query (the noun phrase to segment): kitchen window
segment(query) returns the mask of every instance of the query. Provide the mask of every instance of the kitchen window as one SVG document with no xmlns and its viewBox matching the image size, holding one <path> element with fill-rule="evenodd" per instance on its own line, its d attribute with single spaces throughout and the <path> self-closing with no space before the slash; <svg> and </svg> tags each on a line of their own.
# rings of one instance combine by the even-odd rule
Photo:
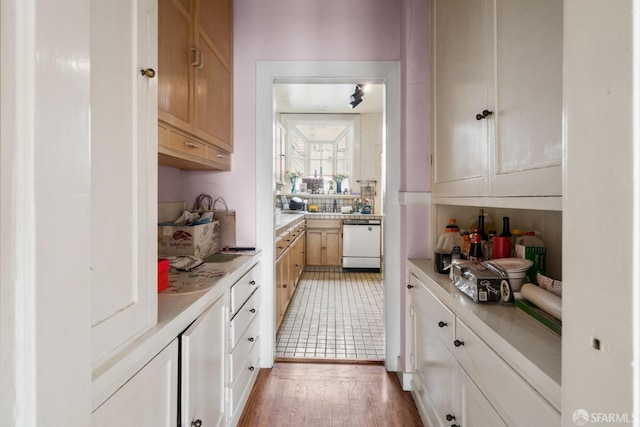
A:
<svg viewBox="0 0 640 427">
<path fill-rule="evenodd" d="M 281 118 L 287 133 L 287 170 L 301 171 L 304 177 L 323 177 L 328 184 L 334 174 L 352 175 L 353 167 L 354 147 L 356 143 L 356 130 L 359 121 L 357 115 L 313 114 L 283 114 Z"/>
</svg>

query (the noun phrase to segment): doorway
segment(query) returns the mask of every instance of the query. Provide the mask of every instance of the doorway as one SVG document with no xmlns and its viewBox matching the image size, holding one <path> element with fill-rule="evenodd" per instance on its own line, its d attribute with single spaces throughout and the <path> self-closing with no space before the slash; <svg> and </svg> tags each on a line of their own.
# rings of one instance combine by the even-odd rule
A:
<svg viewBox="0 0 640 427">
<path fill-rule="evenodd" d="M 261 264 L 266 287 L 262 299 L 261 335 L 266 338 L 262 341 L 261 352 L 262 366 L 271 367 L 275 359 L 274 284 L 275 280 L 274 261 L 275 216 L 273 206 L 273 197 L 276 188 L 275 183 L 274 141 L 275 137 L 275 97 L 274 82 L 317 83 L 346 83 L 351 84 L 366 81 L 385 85 L 384 102 L 384 141 L 386 148 L 382 165 L 383 171 L 382 176 L 381 195 L 385 209 L 385 225 L 383 235 L 385 254 L 383 263 L 384 279 L 383 313 L 384 333 L 387 338 L 384 357 L 386 370 L 396 371 L 400 346 L 400 271 L 399 241 L 400 231 L 400 210 L 397 196 L 400 186 L 400 63 L 395 61 L 360 61 L 356 62 L 342 61 L 258 61 L 256 69 L 256 205 L 260 213 L 256 218 L 257 242 L 263 253 Z"/>
</svg>

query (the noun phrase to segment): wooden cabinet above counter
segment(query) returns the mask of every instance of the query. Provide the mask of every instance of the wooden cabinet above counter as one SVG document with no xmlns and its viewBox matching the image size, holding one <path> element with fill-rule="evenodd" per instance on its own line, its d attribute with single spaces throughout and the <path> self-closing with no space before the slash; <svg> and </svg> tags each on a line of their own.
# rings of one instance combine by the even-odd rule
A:
<svg viewBox="0 0 640 427">
<path fill-rule="evenodd" d="M 158 81 L 159 164 L 191 170 L 230 170 L 230 156 L 233 151 L 232 119 L 232 0 L 160 0 L 158 7 Z"/>
</svg>

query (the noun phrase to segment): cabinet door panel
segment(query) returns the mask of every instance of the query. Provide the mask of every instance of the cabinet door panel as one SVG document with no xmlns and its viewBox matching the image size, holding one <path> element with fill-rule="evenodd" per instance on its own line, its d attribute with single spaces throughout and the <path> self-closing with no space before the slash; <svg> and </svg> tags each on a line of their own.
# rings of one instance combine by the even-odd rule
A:
<svg viewBox="0 0 640 427">
<path fill-rule="evenodd" d="M 232 152 L 231 137 L 231 125 L 232 115 L 231 94 L 232 76 L 231 72 L 215 53 L 213 49 L 201 36 L 197 46 L 202 54 L 202 64 L 195 69 L 195 129 L 202 138 L 228 152 Z"/>
<path fill-rule="evenodd" d="M 314 266 L 322 265 L 322 253 L 323 241 L 322 243 L 323 232 L 320 230 L 308 230 L 307 233 L 306 248 L 307 264 Z"/>
<path fill-rule="evenodd" d="M 221 297 L 185 331 L 181 337 L 182 358 L 181 363 L 181 391 L 182 425 L 189 426 L 196 420 L 201 420 L 204 426 L 217 426 L 223 424 L 225 417 L 224 411 L 225 393 L 225 318 L 226 314 L 225 297 Z"/>
<path fill-rule="evenodd" d="M 434 47 L 435 134 L 434 155 L 434 184 L 438 185 L 439 191 L 455 191 L 460 195 L 477 194 L 484 189 L 488 168 L 488 136 L 491 119 L 476 120 L 476 115 L 485 109 L 492 110 L 493 74 L 493 58 L 492 2 L 487 0 L 446 0 L 434 2 Z"/>
<path fill-rule="evenodd" d="M 334 266 L 338 266 L 342 265 L 342 245 L 341 230 L 327 230 L 325 233 L 326 244 L 325 261 L 325 265 Z"/>
<path fill-rule="evenodd" d="M 497 105 L 496 148 L 494 169 L 495 181 L 492 185 L 494 195 L 561 195 L 562 125 L 563 3 L 553 0 L 543 0 L 532 2 L 524 0 L 497 2 L 497 42 L 496 61 L 499 72 L 497 80 Z M 523 175 L 515 185 L 505 186 L 515 175 Z"/>
<path fill-rule="evenodd" d="M 486 426 L 497 427 L 506 427 L 505 423 L 490 403 L 460 366 L 458 366 L 458 377 L 460 381 L 459 414 L 461 424 L 467 427 L 482 427 Z"/>
<path fill-rule="evenodd" d="M 157 69 L 156 42 L 156 29 L 157 10 L 153 1 L 125 1 L 116 4 L 108 1 L 91 1 L 92 30 L 91 35 L 91 230 L 92 360 L 94 367 L 119 348 L 155 324 L 157 316 L 157 245 L 155 237 L 157 230 L 157 96 L 155 80 L 140 75 L 140 67 Z"/>
<path fill-rule="evenodd" d="M 196 53 L 192 50 L 193 40 L 193 24 L 189 10 L 173 0 L 159 0 L 158 21 L 159 32 L 158 37 L 158 102 L 159 118 L 188 132 L 192 118 L 192 108 L 190 86 L 193 70 L 191 63 L 196 61 Z"/>
<path fill-rule="evenodd" d="M 199 1 L 198 5 L 199 9 L 199 19 L 198 24 L 204 34 L 211 42 L 223 61 L 230 65 L 231 61 L 232 48 L 231 27 L 231 23 L 233 19 L 232 12 L 232 0 L 208 0 L 206 1 Z"/>
<path fill-rule="evenodd" d="M 129 426 L 150 427 L 175 427 L 177 423 L 178 357 L 178 343 L 176 339 L 156 356 L 104 403 L 93 412 L 91 419 L 93 427 Z"/>
</svg>

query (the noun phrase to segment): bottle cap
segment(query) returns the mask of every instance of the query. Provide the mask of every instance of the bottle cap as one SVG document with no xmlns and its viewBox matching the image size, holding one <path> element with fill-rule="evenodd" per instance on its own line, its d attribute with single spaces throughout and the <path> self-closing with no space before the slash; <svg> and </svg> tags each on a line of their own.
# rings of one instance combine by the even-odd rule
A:
<svg viewBox="0 0 640 427">
<path fill-rule="evenodd" d="M 522 230 L 520 229 L 515 228 L 512 230 L 512 234 L 522 234 Z"/>
<path fill-rule="evenodd" d="M 533 231 L 528 231 L 523 234 L 526 236 L 535 236 L 535 232 Z"/>
</svg>

